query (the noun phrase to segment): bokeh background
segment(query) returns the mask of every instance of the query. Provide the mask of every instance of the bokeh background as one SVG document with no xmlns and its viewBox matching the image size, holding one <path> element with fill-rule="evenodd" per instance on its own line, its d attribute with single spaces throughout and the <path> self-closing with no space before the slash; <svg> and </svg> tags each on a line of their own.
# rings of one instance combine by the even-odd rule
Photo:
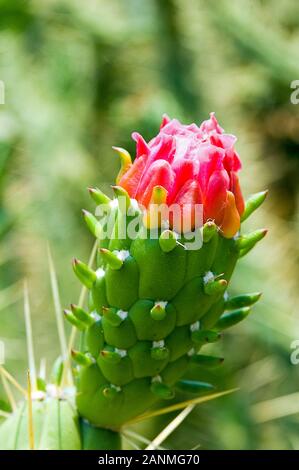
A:
<svg viewBox="0 0 299 470">
<path fill-rule="evenodd" d="M 299 3 L 295 0 L 243 0 L 125 0 L 31 0 L 0 0 L 0 79 L 5 83 L 5 104 L 0 106 L 0 337 L 6 343 L 6 368 L 25 384 L 27 363 L 22 286 L 25 277 L 28 281 L 37 358 L 47 358 L 49 366 L 59 351 L 47 256 L 47 242 L 51 248 L 58 276 L 62 306 L 66 306 L 78 297 L 80 286 L 72 274 L 71 259 L 74 255 L 85 261 L 88 257 L 93 243 L 81 218 L 81 208 L 94 208 L 85 189 L 93 184 L 105 188 L 114 181 L 119 161 L 110 146 L 122 146 L 135 153 L 130 133 L 137 129 L 147 139 L 156 134 L 163 112 L 187 122 L 200 122 L 214 110 L 223 128 L 239 137 L 237 148 L 245 164 L 241 177 L 245 195 L 268 188 L 270 192 L 266 203 L 246 225 L 247 230 L 266 226 L 270 229 L 268 237 L 242 261 L 234 275 L 231 292 L 263 291 L 263 297 L 248 320 L 230 331 L 212 352 L 226 357 L 223 367 L 210 373 L 200 371 L 201 379 L 213 382 L 219 390 L 240 387 L 232 395 L 198 406 L 164 444 L 167 448 L 190 449 L 198 445 L 205 449 L 299 449 L 299 367 L 290 363 L 291 342 L 299 338 L 298 303 L 298 246 L 299 106 L 290 103 L 291 82 L 299 78 Z M 143 423 L 138 430 L 145 436 L 153 438 L 174 415 L 168 415 Z M 198 371 L 190 371 L 190 377 L 198 376 Z M 177 399 L 190 398 L 179 394 Z"/>
</svg>

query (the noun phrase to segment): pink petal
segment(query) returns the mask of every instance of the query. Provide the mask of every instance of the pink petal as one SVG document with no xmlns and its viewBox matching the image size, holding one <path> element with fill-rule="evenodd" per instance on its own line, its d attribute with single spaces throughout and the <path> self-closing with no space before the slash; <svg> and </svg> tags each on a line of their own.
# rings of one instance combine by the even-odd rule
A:
<svg viewBox="0 0 299 470">
<path fill-rule="evenodd" d="M 178 159 L 173 162 L 172 168 L 175 174 L 175 177 L 173 187 L 170 189 L 168 197 L 168 202 L 170 205 L 175 198 L 177 194 L 188 180 L 194 180 L 196 176 L 197 170 L 196 171 L 197 166 L 197 162 L 190 160 L 182 159 Z"/>
<path fill-rule="evenodd" d="M 223 160 L 225 156 L 224 150 L 206 143 L 200 145 L 198 152 L 199 168 L 199 180 L 200 184 L 203 194 L 206 193 L 209 182 L 211 176 L 215 171 L 223 169 Z"/>
<path fill-rule="evenodd" d="M 149 158 L 148 163 L 150 165 L 155 161 L 160 159 L 165 160 L 171 163 L 174 157 L 176 148 L 176 142 L 173 136 L 165 134 L 160 134 L 155 144 L 151 144 L 151 149 Z"/>
<path fill-rule="evenodd" d="M 148 145 L 142 136 L 137 132 L 133 132 L 132 134 L 132 138 L 136 143 L 136 158 L 138 158 L 143 155 L 148 155 L 150 151 L 150 149 Z"/>
<path fill-rule="evenodd" d="M 221 134 L 225 131 L 219 125 L 214 112 L 210 113 L 210 119 L 203 121 L 200 127 L 200 129 L 203 133 L 207 133 L 207 134 L 213 131 L 217 131 L 215 132 Z"/>
</svg>

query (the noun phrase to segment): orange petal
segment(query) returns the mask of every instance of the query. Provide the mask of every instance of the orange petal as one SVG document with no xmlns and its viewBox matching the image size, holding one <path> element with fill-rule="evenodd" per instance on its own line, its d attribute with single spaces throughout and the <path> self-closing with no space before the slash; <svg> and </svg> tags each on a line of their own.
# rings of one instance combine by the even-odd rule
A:
<svg viewBox="0 0 299 470">
<path fill-rule="evenodd" d="M 245 208 L 245 205 L 242 193 L 238 176 L 235 172 L 231 172 L 230 176 L 231 180 L 230 183 L 231 188 L 230 188 L 233 193 L 235 197 L 236 206 L 238 210 L 240 217 L 243 213 Z"/>
<path fill-rule="evenodd" d="M 221 226 L 221 230 L 225 238 L 232 238 L 236 234 L 240 227 L 240 216 L 236 206 L 235 198 L 233 193 L 227 190 L 227 197 L 225 211 Z"/>
<path fill-rule="evenodd" d="M 118 183 L 118 185 L 124 188 L 133 199 L 135 196 L 138 185 L 144 171 L 146 163 L 146 156 L 144 155 L 135 160 L 132 166 L 128 170 L 121 178 Z"/>
<path fill-rule="evenodd" d="M 204 220 L 214 220 L 216 224 L 220 226 L 224 218 L 226 204 L 227 198 L 227 192 L 229 189 L 229 176 L 225 170 L 215 170 L 212 174 L 209 180 L 205 197 L 204 204 Z"/>
</svg>

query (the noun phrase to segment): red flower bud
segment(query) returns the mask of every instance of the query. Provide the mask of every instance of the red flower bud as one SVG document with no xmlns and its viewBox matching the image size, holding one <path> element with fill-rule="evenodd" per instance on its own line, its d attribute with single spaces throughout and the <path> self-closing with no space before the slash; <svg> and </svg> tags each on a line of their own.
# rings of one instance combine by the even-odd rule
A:
<svg viewBox="0 0 299 470">
<path fill-rule="evenodd" d="M 136 158 L 133 164 L 121 178 L 118 184 L 127 190 L 130 196 L 147 208 L 151 202 L 153 190 L 157 185 L 165 188 L 167 195 L 167 205 L 177 203 L 182 207 L 188 205 L 187 211 L 191 216 L 191 220 L 195 223 L 194 213 L 196 204 L 203 204 L 203 222 L 213 219 L 219 227 L 225 237 L 233 237 L 240 228 L 240 217 L 244 211 L 244 202 L 237 173 L 241 168 L 241 161 L 234 148 L 236 137 L 230 134 L 225 134 L 223 129 L 219 125 L 213 112 L 210 118 L 202 123 L 199 128 L 196 124 L 184 125 L 175 119 L 171 120 L 165 115 L 161 125 L 159 134 L 147 144 L 140 134 L 134 132 L 132 136 L 136 143 Z"/>
</svg>

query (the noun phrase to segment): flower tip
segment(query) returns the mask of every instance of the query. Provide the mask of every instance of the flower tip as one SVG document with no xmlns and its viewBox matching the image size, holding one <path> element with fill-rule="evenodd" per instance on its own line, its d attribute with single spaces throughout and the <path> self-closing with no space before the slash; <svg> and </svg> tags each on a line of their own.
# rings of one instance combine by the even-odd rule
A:
<svg viewBox="0 0 299 470">
<path fill-rule="evenodd" d="M 162 116 L 162 121 L 160 126 L 160 130 L 161 129 L 167 125 L 171 120 L 169 116 L 165 113 Z"/>
<path fill-rule="evenodd" d="M 111 185 L 111 189 L 113 190 L 116 195 L 117 196 L 121 196 L 119 195 L 123 196 L 125 195 L 127 196 L 128 194 L 126 190 L 122 186 L 118 185 Z"/>
<path fill-rule="evenodd" d="M 215 224 L 216 225 L 214 221 L 212 220 L 208 220 L 205 225 L 209 228 L 214 228 Z"/>
<path fill-rule="evenodd" d="M 140 137 L 140 134 L 138 132 L 134 131 L 135 132 L 132 132 L 131 136 L 134 141 L 137 142 Z"/>
<path fill-rule="evenodd" d="M 154 204 L 161 204 L 166 203 L 168 192 L 162 185 L 157 185 L 153 187 L 153 188 L 150 202 Z"/>
</svg>

